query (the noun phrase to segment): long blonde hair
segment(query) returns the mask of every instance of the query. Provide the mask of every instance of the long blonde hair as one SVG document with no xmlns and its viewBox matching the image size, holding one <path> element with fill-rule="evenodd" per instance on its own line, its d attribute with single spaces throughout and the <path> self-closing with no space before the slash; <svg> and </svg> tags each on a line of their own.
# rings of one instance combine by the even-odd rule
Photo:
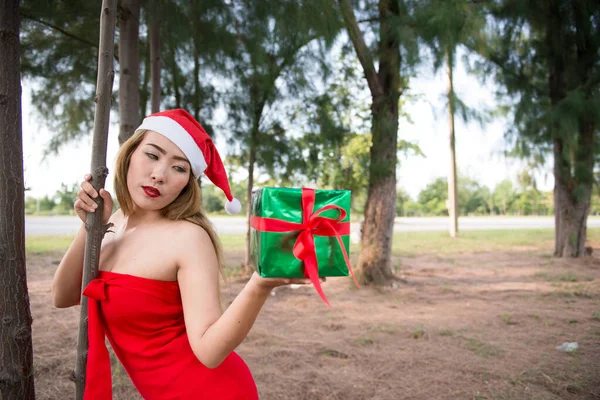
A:
<svg viewBox="0 0 600 400">
<path fill-rule="evenodd" d="M 208 233 L 216 253 L 220 275 L 224 277 L 223 270 L 223 256 L 221 243 L 211 223 L 205 215 L 201 205 L 201 194 L 199 185 L 191 172 L 190 174 L 189 181 L 176 199 L 161 210 L 161 215 L 170 220 L 185 220 L 193 223 L 201 227 Z M 125 217 L 133 212 L 133 203 L 127 185 L 127 172 L 129 167 L 132 154 L 138 147 L 145 135 L 146 130 L 138 131 L 122 145 L 117 155 L 115 172 L 114 185 L 118 203 Z"/>
</svg>

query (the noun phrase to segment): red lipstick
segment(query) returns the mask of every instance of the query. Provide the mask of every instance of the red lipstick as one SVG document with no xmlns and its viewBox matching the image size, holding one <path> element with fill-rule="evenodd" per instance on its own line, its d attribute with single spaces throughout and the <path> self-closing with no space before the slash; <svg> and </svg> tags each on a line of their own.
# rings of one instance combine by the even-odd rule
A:
<svg viewBox="0 0 600 400">
<path fill-rule="evenodd" d="M 160 196 L 160 191 L 156 188 L 148 186 L 142 186 L 143 189 L 146 195 L 152 198 L 156 198 L 156 197 Z"/>
</svg>

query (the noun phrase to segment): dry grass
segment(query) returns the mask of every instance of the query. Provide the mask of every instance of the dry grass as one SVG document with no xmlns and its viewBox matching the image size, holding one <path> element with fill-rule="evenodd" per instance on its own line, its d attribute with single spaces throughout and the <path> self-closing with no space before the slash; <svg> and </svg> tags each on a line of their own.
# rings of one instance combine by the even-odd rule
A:
<svg viewBox="0 0 600 400">
<path fill-rule="evenodd" d="M 407 282 L 384 288 L 352 288 L 350 279 L 329 279 L 324 288 L 333 308 L 325 307 L 311 288 L 280 288 L 268 301 L 253 329 L 238 351 L 249 365 L 257 382 L 261 400 L 362 399 L 600 399 L 600 260 L 594 257 L 578 260 L 563 260 L 550 257 L 551 246 L 545 249 L 451 254 L 417 254 L 396 259 L 393 265 L 399 265 L 398 274 Z M 35 378 L 38 399 L 70 399 L 75 387 L 68 378 L 74 364 L 79 310 L 55 310 L 50 303 L 50 282 L 60 252 L 29 255 L 28 276 L 33 316 Z M 115 400 L 140 399 L 122 369 L 115 362 Z M 244 280 L 232 277 L 224 288 L 224 300 L 230 302 L 243 286 Z M 581 347 L 572 355 L 558 351 L 554 348 L 566 341 L 577 341 Z M 227 252 L 227 265 L 239 265 L 244 251 L 236 250 Z"/>
</svg>

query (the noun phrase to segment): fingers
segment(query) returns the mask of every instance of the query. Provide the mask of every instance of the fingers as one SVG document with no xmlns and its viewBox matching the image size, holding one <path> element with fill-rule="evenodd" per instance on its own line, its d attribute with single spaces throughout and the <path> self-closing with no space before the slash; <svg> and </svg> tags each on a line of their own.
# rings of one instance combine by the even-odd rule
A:
<svg viewBox="0 0 600 400">
<path fill-rule="evenodd" d="M 101 197 L 105 200 L 105 205 L 107 201 L 113 202 L 112 201 L 112 197 L 110 193 L 104 189 L 102 188 L 99 193 Z"/>
<path fill-rule="evenodd" d="M 85 174 L 84 180 L 81 184 L 81 189 L 77 195 L 78 199 L 75 203 L 75 207 L 87 212 L 93 212 L 97 209 L 98 205 L 93 199 L 98 198 L 98 193 L 91 183 L 92 178 L 92 174 Z M 101 189 L 100 194 L 104 200 L 108 200 L 113 201 L 110 195 L 106 190 Z"/>
<path fill-rule="evenodd" d="M 80 211 L 89 212 L 93 212 L 94 209 L 92 208 L 79 198 L 75 201 L 74 205 L 75 211 L 79 213 Z"/>
<path fill-rule="evenodd" d="M 99 195 L 91 183 L 90 184 L 92 177 L 90 174 L 86 174 L 84 182 L 82 182 L 81 187 L 83 191 L 88 194 L 88 196 L 95 198 Z"/>
<path fill-rule="evenodd" d="M 92 212 L 97 208 L 97 205 L 84 189 L 81 189 L 78 193 L 78 198 L 76 202 L 78 201 L 81 209 L 84 209 L 85 211 Z"/>
</svg>

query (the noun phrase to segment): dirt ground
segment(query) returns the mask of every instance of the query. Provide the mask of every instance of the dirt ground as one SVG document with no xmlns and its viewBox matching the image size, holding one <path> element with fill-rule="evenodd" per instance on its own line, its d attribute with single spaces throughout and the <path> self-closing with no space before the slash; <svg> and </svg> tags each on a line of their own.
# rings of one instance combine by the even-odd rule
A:
<svg viewBox="0 0 600 400">
<path fill-rule="evenodd" d="M 427 255 L 399 258 L 393 262 L 400 267 L 396 274 L 405 280 L 385 289 L 352 288 L 350 278 L 329 279 L 323 287 L 333 307 L 327 309 L 311 287 L 278 289 L 266 304 L 250 334 L 238 350 L 250 367 L 258 386 L 260 398 L 265 400 L 356 399 L 600 399 L 600 247 L 599 243 L 593 256 L 579 260 L 563 260 L 550 257 L 551 249 L 522 249 L 512 252 L 476 253 L 443 256 Z M 35 381 L 38 399 L 68 399 L 74 397 L 74 385 L 68 378 L 75 364 L 79 308 L 54 310 L 50 296 L 51 278 L 62 254 L 28 256 L 28 276 L 33 318 Z M 116 361 L 113 367 L 115 399 L 140 399 L 123 370 Z M 243 280 L 232 278 L 223 289 L 225 301 L 230 302 L 243 286 Z M 569 354 L 555 348 L 564 342 L 577 342 L 580 348 Z M 228 265 L 239 265 L 242 251 L 227 253 Z"/>
</svg>

